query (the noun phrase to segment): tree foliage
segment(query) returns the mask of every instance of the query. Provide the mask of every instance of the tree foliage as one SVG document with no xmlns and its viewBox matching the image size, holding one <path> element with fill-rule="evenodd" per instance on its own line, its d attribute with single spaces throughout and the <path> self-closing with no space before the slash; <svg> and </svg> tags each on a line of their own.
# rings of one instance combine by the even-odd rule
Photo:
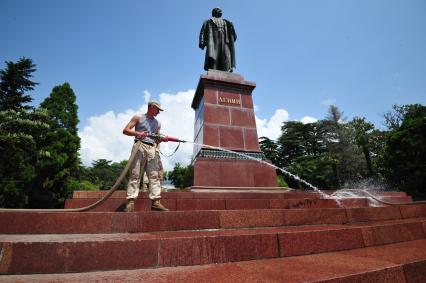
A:
<svg viewBox="0 0 426 283">
<path fill-rule="evenodd" d="M 406 105 L 402 107 L 393 107 L 396 113 L 390 114 L 393 117 L 400 117 L 398 122 L 393 121 L 390 125 L 390 130 L 386 135 L 386 142 L 384 147 L 382 172 L 387 179 L 395 186 L 400 189 L 408 192 L 415 197 L 426 198 L 426 107 L 418 104 L 413 105 Z"/>
<path fill-rule="evenodd" d="M 36 68 L 31 59 L 21 58 L 17 63 L 6 62 L 6 68 L 0 71 L 0 152 L 4 162 L 0 166 L 0 205 L 6 207 L 61 207 L 69 194 L 72 179 L 78 171 L 79 163 L 78 151 L 80 147 L 80 140 L 77 133 L 78 115 L 75 95 L 68 83 L 55 87 L 49 97 L 44 100 L 39 108 L 26 105 L 33 100 L 27 92 L 33 90 L 37 83 L 31 81 L 32 74 Z"/>
<path fill-rule="evenodd" d="M 86 169 L 86 179 L 96 186 L 102 190 L 107 190 L 111 188 L 122 172 L 127 164 L 127 159 L 120 162 L 113 162 L 109 160 L 103 159 L 99 159 L 92 162 L 92 167 Z M 119 189 L 124 189 L 127 184 L 127 180 L 125 180 L 119 185 Z"/>
<path fill-rule="evenodd" d="M 372 176 L 374 174 L 372 160 L 372 145 L 370 137 L 374 129 L 374 125 L 368 122 L 363 118 L 355 117 L 350 123 L 354 130 L 356 144 L 362 151 L 365 159 L 366 167 L 369 176 Z"/>
<path fill-rule="evenodd" d="M 269 159 L 272 163 L 277 165 L 279 161 L 279 153 L 278 144 L 274 141 L 266 137 L 263 136 L 259 138 L 259 144 L 262 151 L 265 155 L 267 159 Z"/>
<path fill-rule="evenodd" d="M 335 106 L 331 105 L 327 116 L 324 122 L 326 126 L 327 137 L 326 141 L 328 150 L 330 157 L 334 162 L 334 168 L 339 188 L 348 182 L 352 182 L 365 176 L 366 167 L 363 161 L 362 151 L 356 144 L 354 128 L 350 124 L 346 122 L 342 112 Z"/>
<path fill-rule="evenodd" d="M 40 145 L 42 150 L 48 154 L 39 159 L 36 165 L 37 175 L 35 179 L 34 187 L 29 196 L 29 205 L 32 207 L 60 207 L 71 192 L 70 186 L 71 178 L 75 176 L 79 166 L 79 157 L 78 153 L 80 146 L 80 140 L 77 127 L 79 121 L 77 111 L 76 97 L 68 82 L 53 88 L 51 93 L 39 106 L 47 111 L 50 129 L 46 134 Z"/>
<path fill-rule="evenodd" d="M 194 175 L 193 170 L 194 170 L 192 165 L 189 165 L 185 167 L 180 164 L 181 163 L 176 163 L 173 169 L 168 175 L 168 177 L 177 188 L 184 188 L 189 187 L 193 185 L 193 177 Z"/>
<path fill-rule="evenodd" d="M 287 121 L 289 122 L 284 122 L 281 128 L 282 132 L 277 142 L 279 151 L 280 166 L 289 166 L 294 163 L 297 158 L 304 156 L 315 156 L 323 154 L 326 150 L 324 139 L 324 128 L 322 123 L 310 123 L 304 124 L 298 121 Z"/>
<path fill-rule="evenodd" d="M 26 94 L 27 91 L 32 91 L 37 83 L 30 80 L 33 75 L 32 74 L 36 69 L 31 59 L 22 58 L 16 63 L 10 61 L 6 61 L 6 67 L 4 70 L 0 70 L 0 111 L 9 110 L 13 110 L 17 111 L 22 110 L 28 110 L 32 108 L 26 104 L 33 100 L 30 95 Z"/>
<path fill-rule="evenodd" d="M 327 135 L 325 123 L 321 121 L 313 123 L 304 124 L 298 121 L 289 121 L 283 123 L 281 136 L 277 140 L 279 155 L 279 159 L 278 166 L 285 167 L 291 172 L 312 183 L 313 185 L 327 188 L 335 186 L 334 178 L 330 178 L 329 170 L 322 169 L 332 167 L 331 160 L 327 155 Z M 288 184 L 292 187 L 297 188 L 303 186 L 297 181 L 285 176 Z"/>
<path fill-rule="evenodd" d="M 283 123 L 280 136 L 276 142 L 265 137 L 260 138 L 261 149 L 274 164 L 289 171 L 316 186 L 322 188 L 335 189 L 364 178 L 380 179 L 382 177 L 379 173 L 380 163 L 384 145 L 384 133 L 374 128 L 374 125 L 363 118 L 355 117 L 351 122 L 346 122 L 342 112 L 335 106 L 330 106 L 327 116 L 322 120 L 312 123 L 304 124 L 298 121 L 287 121 Z M 298 181 L 284 175 L 290 187 L 300 188 L 303 186 Z M 277 174 L 282 174 L 279 170 Z"/>
<path fill-rule="evenodd" d="M 37 162 L 49 154 L 41 148 L 41 142 L 45 139 L 46 133 L 50 130 L 48 122 L 47 112 L 41 108 L 34 110 L 10 110 L 0 111 L 0 154 L 2 161 L 0 164 L 0 207 L 24 207 L 28 205 L 28 195 L 34 187 L 34 181 L 37 175 Z"/>
</svg>

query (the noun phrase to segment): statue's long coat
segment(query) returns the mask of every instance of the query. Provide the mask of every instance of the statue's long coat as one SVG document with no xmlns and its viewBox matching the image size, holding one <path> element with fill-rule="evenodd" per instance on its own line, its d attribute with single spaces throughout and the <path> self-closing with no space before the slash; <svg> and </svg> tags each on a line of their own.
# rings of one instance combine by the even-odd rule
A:
<svg viewBox="0 0 426 283">
<path fill-rule="evenodd" d="M 209 62 L 208 58 L 210 57 L 217 61 L 218 55 L 218 51 L 216 47 L 215 41 L 218 37 L 218 30 L 216 24 L 210 19 L 204 22 L 201 29 L 200 33 L 199 42 L 199 46 L 202 47 L 206 46 L 207 48 L 205 58 L 204 69 L 208 71 L 208 62 Z M 235 55 L 234 42 L 237 38 L 233 24 L 229 20 L 224 20 L 226 24 L 225 27 L 225 41 L 228 45 L 230 49 L 231 56 L 230 60 L 231 64 L 231 68 L 235 68 L 236 65 L 235 60 Z"/>
</svg>

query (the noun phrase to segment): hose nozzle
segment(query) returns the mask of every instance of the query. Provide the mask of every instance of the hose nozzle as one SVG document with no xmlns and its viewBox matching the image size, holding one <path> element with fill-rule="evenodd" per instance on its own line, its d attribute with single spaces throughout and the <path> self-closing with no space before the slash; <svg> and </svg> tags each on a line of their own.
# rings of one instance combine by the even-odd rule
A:
<svg viewBox="0 0 426 283">
<path fill-rule="evenodd" d="M 165 136 L 162 137 L 161 141 L 166 142 L 180 142 L 184 143 L 187 141 L 183 140 L 173 137 L 165 135 Z"/>
<path fill-rule="evenodd" d="M 185 143 L 186 141 L 173 137 L 165 135 L 159 134 L 151 134 L 147 136 L 158 141 L 165 142 L 180 142 Z"/>
</svg>

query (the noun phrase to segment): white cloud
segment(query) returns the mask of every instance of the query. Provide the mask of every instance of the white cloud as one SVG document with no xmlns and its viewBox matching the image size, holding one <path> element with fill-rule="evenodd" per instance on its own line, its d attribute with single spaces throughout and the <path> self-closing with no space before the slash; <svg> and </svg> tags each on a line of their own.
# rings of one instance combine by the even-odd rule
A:
<svg viewBox="0 0 426 283">
<path fill-rule="evenodd" d="M 105 159 L 115 161 L 120 161 L 128 158 L 130 153 L 129 149 L 132 143 L 132 140 L 122 134 L 122 130 L 124 127 L 135 113 L 133 110 L 128 110 L 124 113 L 115 114 L 112 110 L 106 113 L 98 116 L 91 117 L 89 120 L 89 126 L 84 127 L 83 131 L 78 133 L 81 139 L 81 148 L 80 152 L 83 164 L 87 166 L 91 165 L 93 160 L 104 158 Z"/>
<path fill-rule="evenodd" d="M 165 110 L 157 117 L 161 122 L 161 133 L 188 141 L 193 141 L 194 121 L 195 116 L 194 111 L 191 107 L 192 100 L 194 95 L 195 90 L 189 90 L 185 92 L 179 92 L 176 94 L 161 93 L 159 99 L 162 106 Z M 193 152 L 193 145 L 190 143 L 182 143 L 176 153 L 169 157 L 162 157 L 163 167 L 168 171 L 173 170 L 174 164 L 178 162 L 184 165 L 188 165 L 190 163 Z M 163 154 L 167 156 L 171 155 L 178 145 L 178 143 L 170 142 L 165 143 L 161 143 L 160 150 Z"/>
<path fill-rule="evenodd" d="M 256 116 L 256 121 L 258 136 L 260 137 L 265 136 L 269 138 L 274 140 L 278 138 L 280 136 L 281 132 L 281 127 L 283 122 L 288 120 L 289 116 L 288 112 L 284 109 L 277 109 L 274 114 L 269 121 L 266 119 L 261 119 Z"/>
<path fill-rule="evenodd" d="M 313 123 L 318 121 L 319 120 L 313 117 L 307 116 L 303 117 L 300 121 L 304 124 Z"/>
<path fill-rule="evenodd" d="M 132 110 L 128 110 L 123 113 L 114 114 L 113 110 L 98 116 L 94 116 L 89 119 L 88 124 L 79 134 L 81 141 L 81 148 L 80 152 L 83 164 L 90 167 L 92 161 L 102 158 L 116 162 L 128 159 L 133 141 L 131 137 L 123 135 L 122 131 L 124 127 L 136 113 L 141 114 L 146 113 L 147 104 L 151 97 L 149 91 L 144 91 L 144 98 L 145 104 L 140 107 L 138 111 Z M 177 137 L 184 140 L 192 141 L 193 137 L 194 115 L 194 110 L 190 107 L 195 90 L 190 90 L 186 92 L 179 92 L 175 94 L 160 93 L 159 100 L 165 110 L 156 117 L 161 123 L 161 133 Z M 175 154 L 170 157 L 163 157 L 162 159 L 165 170 L 172 170 L 175 163 L 178 162 L 186 165 L 190 163 L 192 152 L 192 144 L 181 144 L 179 149 Z M 160 151 L 166 155 L 171 155 L 178 144 L 169 142 L 161 144 Z"/>
<path fill-rule="evenodd" d="M 144 92 L 144 100 L 147 105 L 150 100 L 151 96 L 151 95 L 146 89 Z"/>
</svg>

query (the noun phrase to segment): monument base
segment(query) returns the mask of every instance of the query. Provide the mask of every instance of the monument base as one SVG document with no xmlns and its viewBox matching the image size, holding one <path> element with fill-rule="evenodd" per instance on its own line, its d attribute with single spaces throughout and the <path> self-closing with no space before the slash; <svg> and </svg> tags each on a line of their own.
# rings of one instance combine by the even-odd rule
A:
<svg viewBox="0 0 426 283">
<path fill-rule="evenodd" d="M 195 110 L 194 140 L 195 144 L 193 157 L 194 171 L 194 186 L 235 187 L 277 187 L 277 178 L 275 168 L 268 166 L 259 145 L 252 96 L 252 92 L 256 85 L 252 82 L 245 81 L 242 75 L 213 70 L 209 70 L 206 75 L 202 75 L 198 84 L 191 107 Z"/>
<path fill-rule="evenodd" d="M 199 157 L 194 162 L 194 186 L 204 186 L 227 187 L 277 187 L 276 173 L 274 168 L 265 164 L 252 160 L 231 160 Z"/>
</svg>

